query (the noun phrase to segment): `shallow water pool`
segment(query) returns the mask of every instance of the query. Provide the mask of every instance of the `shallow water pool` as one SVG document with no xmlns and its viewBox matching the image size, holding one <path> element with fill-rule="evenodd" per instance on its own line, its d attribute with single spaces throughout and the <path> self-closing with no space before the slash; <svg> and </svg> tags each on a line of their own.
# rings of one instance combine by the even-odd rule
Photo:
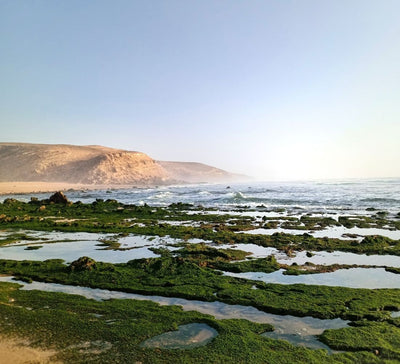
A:
<svg viewBox="0 0 400 364">
<path fill-rule="evenodd" d="M 400 275 L 388 272 L 381 268 L 351 268 L 349 269 L 340 269 L 334 272 L 298 275 L 283 275 L 284 270 L 279 270 L 271 273 L 253 272 L 240 273 L 224 272 L 224 275 L 252 280 L 259 280 L 267 283 L 290 284 L 324 285 L 327 286 L 336 286 L 352 288 L 365 288 L 369 289 L 386 288 L 400 288 Z"/>
<path fill-rule="evenodd" d="M 0 277 L 0 282 L 10 282 L 22 284 L 21 290 L 39 290 L 51 292 L 58 292 L 81 295 L 89 299 L 101 300 L 112 299 L 125 299 L 148 300 L 159 303 L 161 305 L 180 305 L 184 311 L 195 311 L 213 316 L 217 319 L 245 319 L 253 322 L 270 324 L 274 326 L 275 331 L 265 335 L 272 335 L 271 338 L 281 338 L 297 345 L 309 346 L 313 348 L 321 348 L 329 350 L 327 346 L 317 340 L 316 335 L 322 334 L 325 329 L 339 329 L 347 326 L 349 322 L 339 318 L 333 319 L 319 319 L 311 317 L 299 317 L 288 315 L 279 315 L 267 313 L 250 306 L 234 305 L 226 304 L 218 301 L 212 302 L 207 302 L 170 297 L 154 296 L 149 296 L 137 294 L 75 286 L 57 284 L 53 283 L 33 282 L 29 284 L 21 281 L 15 281 L 10 277 Z"/>
<path fill-rule="evenodd" d="M 164 333 L 156 336 L 145 341 L 141 344 L 142 347 L 151 348 L 176 349 L 189 349 L 206 345 L 218 335 L 217 331 L 208 325 L 203 323 L 194 323 L 190 324 L 178 326 L 178 330 Z"/>
</svg>

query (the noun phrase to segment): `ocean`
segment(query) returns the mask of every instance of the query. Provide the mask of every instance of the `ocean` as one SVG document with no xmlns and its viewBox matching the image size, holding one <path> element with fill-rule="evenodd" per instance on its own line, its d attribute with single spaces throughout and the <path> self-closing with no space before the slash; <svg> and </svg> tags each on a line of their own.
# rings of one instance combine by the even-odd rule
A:
<svg viewBox="0 0 400 364">
<path fill-rule="evenodd" d="M 79 201 L 90 203 L 97 199 L 115 199 L 122 203 L 155 206 L 166 206 L 172 203 L 180 202 L 226 210 L 242 209 L 269 210 L 284 209 L 288 212 L 340 213 L 341 212 L 362 214 L 368 208 L 396 213 L 400 213 L 400 179 L 374 179 L 335 181 L 283 182 L 257 182 L 234 184 L 206 184 L 167 186 L 152 188 L 115 189 L 88 191 L 65 191 L 68 198 L 74 202 Z M 21 194 L 12 196 L 22 201 L 28 201 L 32 195 L 41 199 L 49 197 L 50 193 L 40 194 Z M 11 196 L 1 196 L 2 200 Z"/>
</svg>

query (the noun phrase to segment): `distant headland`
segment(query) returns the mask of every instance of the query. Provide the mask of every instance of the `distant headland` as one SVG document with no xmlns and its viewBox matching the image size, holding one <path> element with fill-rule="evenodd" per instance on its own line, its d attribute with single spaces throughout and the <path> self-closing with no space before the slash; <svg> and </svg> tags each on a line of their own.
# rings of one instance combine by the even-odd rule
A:
<svg viewBox="0 0 400 364">
<path fill-rule="evenodd" d="M 221 169 L 201 163 L 187 162 L 158 161 L 141 152 L 116 149 L 95 145 L 83 146 L 56 144 L 4 143 L 0 143 L 0 193 L 15 193 L 49 191 L 61 189 L 75 188 L 140 187 L 190 183 L 220 183 L 237 182 L 249 180 L 247 176 L 231 173 Z"/>
</svg>

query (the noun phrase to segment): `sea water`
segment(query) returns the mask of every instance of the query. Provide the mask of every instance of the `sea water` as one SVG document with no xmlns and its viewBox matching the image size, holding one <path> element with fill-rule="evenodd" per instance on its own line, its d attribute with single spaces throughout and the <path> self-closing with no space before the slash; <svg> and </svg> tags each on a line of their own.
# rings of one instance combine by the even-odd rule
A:
<svg viewBox="0 0 400 364">
<path fill-rule="evenodd" d="M 366 208 L 373 208 L 397 214 L 400 210 L 400 179 L 366 179 L 364 180 L 329 181 L 293 182 L 255 182 L 236 184 L 205 184 L 170 186 L 151 188 L 114 189 L 106 190 L 84 191 L 67 191 L 66 194 L 69 199 L 74 202 L 79 200 L 85 203 L 90 203 L 98 198 L 107 199 L 114 199 L 127 204 L 147 204 L 151 206 L 164 206 L 178 202 L 230 210 L 247 207 L 258 209 L 285 209 L 291 213 L 300 212 L 335 213 L 350 214 L 355 213 L 366 214 Z M 32 193 L 8 196 L 2 196 L 1 201 L 8 197 L 16 198 L 22 201 L 29 201 L 30 197 L 34 196 L 40 199 L 48 198 L 49 193 L 43 194 Z"/>
</svg>

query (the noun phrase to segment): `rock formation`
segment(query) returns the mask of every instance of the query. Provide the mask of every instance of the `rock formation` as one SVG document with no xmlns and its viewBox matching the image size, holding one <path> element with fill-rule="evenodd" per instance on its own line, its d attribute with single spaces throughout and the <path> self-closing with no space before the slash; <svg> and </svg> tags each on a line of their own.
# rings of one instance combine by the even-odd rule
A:
<svg viewBox="0 0 400 364">
<path fill-rule="evenodd" d="M 221 182 L 232 181 L 238 176 L 217 168 L 198 163 L 170 162 L 156 161 L 144 153 L 97 146 L 54 145 L 40 144 L 13 143 L 0 143 L 0 182 L 61 182 L 75 184 L 120 185 L 144 186 L 176 183 Z"/>
<path fill-rule="evenodd" d="M 59 191 L 50 196 L 49 201 L 51 203 L 59 204 L 63 204 L 66 205 L 70 203 L 70 202 L 66 196 L 65 196 L 63 192 Z"/>
<path fill-rule="evenodd" d="M 96 268 L 96 261 L 90 257 L 84 256 L 72 262 L 69 266 L 70 271 L 81 271 L 92 270 Z"/>
</svg>

